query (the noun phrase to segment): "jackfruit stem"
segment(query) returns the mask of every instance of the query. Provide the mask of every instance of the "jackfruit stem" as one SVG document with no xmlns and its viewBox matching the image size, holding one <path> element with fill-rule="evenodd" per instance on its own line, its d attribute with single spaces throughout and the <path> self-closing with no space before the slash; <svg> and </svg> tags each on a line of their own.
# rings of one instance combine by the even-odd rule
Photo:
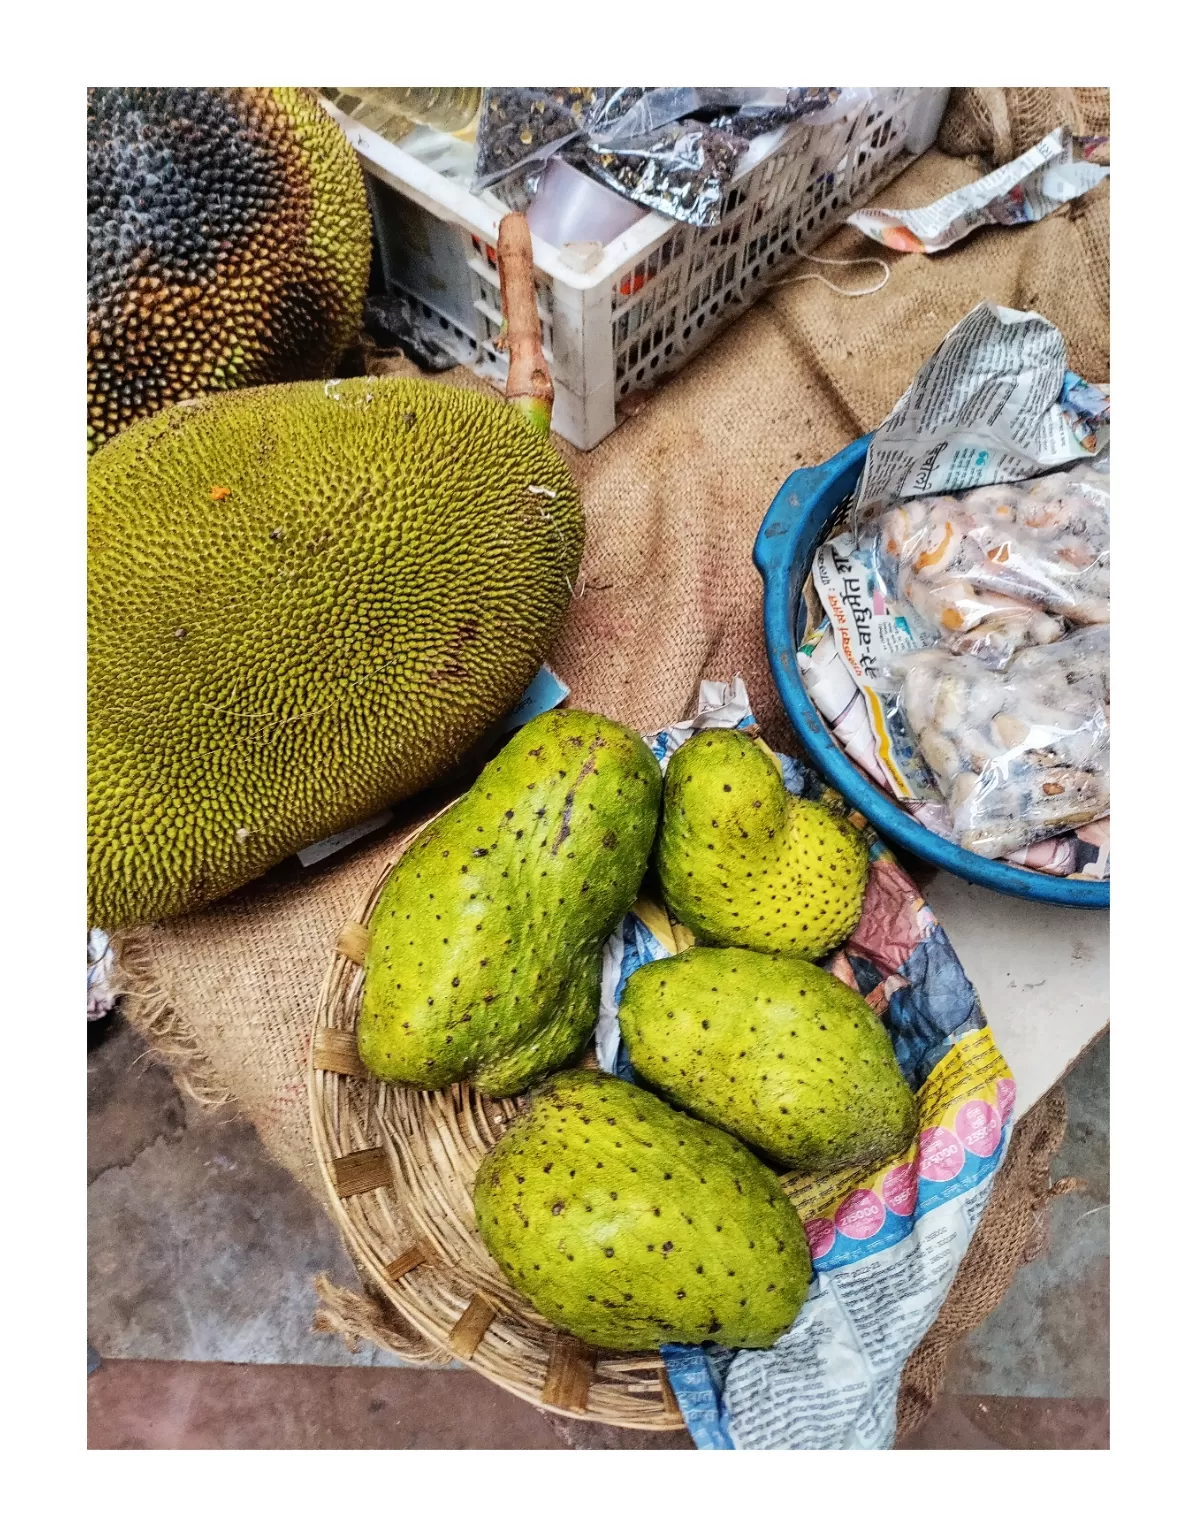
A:
<svg viewBox="0 0 1196 1536">
<path fill-rule="evenodd" d="M 534 428 L 544 436 L 549 433 L 554 395 L 553 381 L 542 349 L 540 318 L 537 305 L 533 256 L 530 232 L 524 214 L 515 212 L 506 214 L 499 225 L 497 253 L 502 308 L 509 361 L 506 395 L 507 402 L 524 413 Z"/>
</svg>

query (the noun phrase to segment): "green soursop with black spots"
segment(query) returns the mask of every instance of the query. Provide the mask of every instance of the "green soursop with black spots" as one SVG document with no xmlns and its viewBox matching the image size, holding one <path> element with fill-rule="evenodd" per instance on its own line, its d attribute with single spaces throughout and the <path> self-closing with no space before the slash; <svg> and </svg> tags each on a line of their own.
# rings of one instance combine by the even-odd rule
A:
<svg viewBox="0 0 1196 1536">
<path fill-rule="evenodd" d="M 658 817 L 662 778 L 656 761 L 640 736 L 601 716 L 570 710 L 546 714 L 524 726 L 484 770 L 469 793 L 423 830 L 389 876 L 371 920 L 358 1039 L 360 1058 L 375 1075 L 433 1090 L 466 1079 L 491 1096 L 512 1095 L 575 1055 L 589 1038 L 598 1014 L 602 943 L 634 901 L 648 862 Z"/>
<path fill-rule="evenodd" d="M 509 1280 L 549 1321 L 597 1348 L 631 1351 L 659 1348 L 662 1344 L 716 1342 L 730 1346 L 769 1347 L 792 1325 L 806 1297 L 812 1271 L 803 1226 L 775 1174 L 732 1137 L 666 1106 L 650 1092 L 604 1074 L 573 1070 L 551 1078 L 481 1164 L 473 1192 L 479 1234 Z"/>
<path fill-rule="evenodd" d="M 694 734 L 673 756 L 667 769 L 656 864 L 667 906 L 702 942 L 817 959 L 846 939 L 859 921 L 868 874 L 868 848 L 856 828 L 825 806 L 788 793 L 776 758 L 760 744 L 737 730 L 713 729 Z"/>
<path fill-rule="evenodd" d="M 833 976 L 802 959 L 731 948 L 691 948 L 678 956 L 644 965 L 627 980 L 620 1006 L 620 1027 L 634 1070 L 640 1077 L 694 1114 L 742 1138 L 784 1166 L 803 1173 L 819 1173 L 872 1163 L 904 1151 L 918 1128 L 915 1100 L 899 1069 L 887 1030 L 859 994 Z"/>
</svg>

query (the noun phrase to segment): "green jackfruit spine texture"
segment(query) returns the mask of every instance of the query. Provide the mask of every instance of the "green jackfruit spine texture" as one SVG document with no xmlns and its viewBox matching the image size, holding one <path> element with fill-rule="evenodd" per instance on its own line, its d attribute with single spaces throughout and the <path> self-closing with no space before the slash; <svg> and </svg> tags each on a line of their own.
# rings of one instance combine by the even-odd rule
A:
<svg viewBox="0 0 1196 1536">
<path fill-rule="evenodd" d="M 501 400 L 424 381 L 360 379 L 272 386 L 210 396 L 168 409 L 119 433 L 88 461 L 88 637 L 89 921 L 108 930 L 181 914 L 232 891 L 298 850 L 390 806 L 434 781 L 513 707 L 545 658 L 566 611 L 582 554 L 583 522 L 577 487 L 551 443 Z"/>
</svg>

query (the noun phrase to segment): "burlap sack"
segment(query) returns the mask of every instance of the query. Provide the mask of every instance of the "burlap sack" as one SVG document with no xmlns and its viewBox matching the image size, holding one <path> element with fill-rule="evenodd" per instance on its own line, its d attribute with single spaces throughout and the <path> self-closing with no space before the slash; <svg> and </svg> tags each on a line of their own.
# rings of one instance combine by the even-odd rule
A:
<svg viewBox="0 0 1196 1536">
<path fill-rule="evenodd" d="M 1078 136 L 1110 135 L 1110 92 L 1104 87 L 1069 87 L 977 88 L 954 88 L 938 136 L 938 146 L 948 154 L 960 156 L 980 156 L 994 168 L 1016 158 L 1062 124 Z"/>
<path fill-rule="evenodd" d="M 775 491 L 793 467 L 819 463 L 881 420 L 948 329 L 982 299 L 1039 311 L 1058 324 L 1067 339 L 1072 367 L 1092 380 L 1108 379 L 1108 183 L 1055 216 L 1032 227 L 984 230 L 942 256 L 883 254 L 893 270 L 885 288 L 866 297 L 847 298 L 812 280 L 779 284 L 677 376 L 645 399 L 639 412 L 588 455 L 561 444 L 581 486 L 587 519 L 583 582 L 550 661 L 573 689 L 573 701 L 646 730 L 688 715 L 700 679 L 743 676 L 767 738 L 780 748 L 794 745 L 769 676 L 760 624 L 760 584 L 750 558 L 755 533 Z M 126 1014 L 172 1066 L 183 1087 L 209 1102 L 233 1101 L 255 1125 L 268 1151 L 319 1195 L 308 1128 L 304 1073 L 311 1018 L 333 939 L 398 840 L 393 831 L 321 872 L 298 876 L 288 869 L 203 912 L 117 938 L 127 989 Z M 921 206 L 976 177 L 973 165 L 932 150 L 884 191 L 885 207 Z M 819 251 L 837 257 L 876 256 L 881 248 L 845 229 Z M 461 369 L 448 382 L 484 388 Z M 1012 122 L 1029 122 L 1028 110 L 1010 107 Z M 875 281 L 874 269 L 861 269 L 860 287 Z M 832 275 L 850 287 L 851 268 Z"/>
</svg>

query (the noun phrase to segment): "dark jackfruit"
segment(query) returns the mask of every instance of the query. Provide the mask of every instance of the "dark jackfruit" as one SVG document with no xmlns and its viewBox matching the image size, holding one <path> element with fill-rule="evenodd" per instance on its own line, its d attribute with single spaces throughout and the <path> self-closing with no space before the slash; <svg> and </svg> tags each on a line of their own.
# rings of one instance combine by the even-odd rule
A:
<svg viewBox="0 0 1196 1536">
<path fill-rule="evenodd" d="M 287 855 L 431 783 L 513 707 L 542 662 L 566 610 L 582 553 L 583 521 L 577 490 L 560 456 L 519 411 L 492 397 L 422 381 L 362 379 L 274 386 L 206 397 L 168 409 L 116 436 L 89 461 L 89 902 L 91 923 L 108 929 L 180 913 L 233 890 Z"/>
<path fill-rule="evenodd" d="M 176 401 L 209 391 L 325 376 L 332 369 L 360 326 L 370 262 L 370 223 L 362 173 L 347 139 L 311 93 L 297 88 L 97 88 L 88 91 L 88 451 L 132 422 Z"/>
</svg>

